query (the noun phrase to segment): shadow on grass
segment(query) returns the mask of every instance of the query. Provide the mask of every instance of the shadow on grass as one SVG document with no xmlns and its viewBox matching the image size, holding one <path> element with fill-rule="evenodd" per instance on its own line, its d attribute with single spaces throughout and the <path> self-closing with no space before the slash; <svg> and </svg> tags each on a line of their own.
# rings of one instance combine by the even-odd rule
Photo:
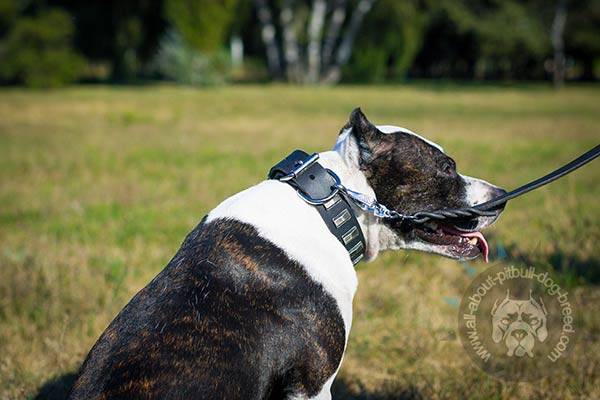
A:
<svg viewBox="0 0 600 400">
<path fill-rule="evenodd" d="M 332 390 L 332 398 L 338 400 L 420 400 L 424 399 L 423 395 L 414 387 L 403 388 L 394 386 L 386 387 L 376 392 L 371 392 L 364 389 L 355 384 L 349 385 L 342 377 L 335 379 Z M 66 399 L 77 377 L 77 373 L 69 373 L 54 378 L 48 381 L 41 387 L 33 398 L 35 400 L 62 400 Z"/>
<path fill-rule="evenodd" d="M 33 398 L 35 400 L 62 400 L 66 399 L 78 375 L 74 373 L 68 373 L 54 378 L 48 381 L 41 387 Z"/>
<path fill-rule="evenodd" d="M 349 383 L 342 377 L 338 377 L 334 382 L 332 388 L 332 398 L 336 400 L 421 400 L 425 398 L 415 386 L 402 387 L 398 385 L 386 385 L 374 392 L 367 390 L 358 383 Z"/>
</svg>

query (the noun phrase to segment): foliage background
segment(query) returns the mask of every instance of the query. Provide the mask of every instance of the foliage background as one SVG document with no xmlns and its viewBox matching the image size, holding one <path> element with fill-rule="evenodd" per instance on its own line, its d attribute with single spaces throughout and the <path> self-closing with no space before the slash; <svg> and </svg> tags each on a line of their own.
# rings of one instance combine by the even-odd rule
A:
<svg viewBox="0 0 600 400">
<path fill-rule="evenodd" d="M 269 79 L 265 58 L 265 46 L 261 39 L 260 23 L 252 0 L 173 0 L 91 1 L 81 2 L 65 0 L 0 0 L 0 83 L 34 86 L 56 86 L 79 80 L 99 82 L 138 82 L 157 79 L 178 80 L 156 63 L 175 32 L 182 41 L 178 51 L 192 52 L 208 66 L 196 74 L 209 76 L 182 79 L 182 83 L 210 84 L 228 81 L 257 81 Z M 438 0 L 376 0 L 362 24 L 348 64 L 343 67 L 342 82 L 385 82 L 429 78 L 493 80 L 546 80 L 552 76 L 552 49 L 550 36 L 556 5 L 562 1 L 525 0 L 459 0 L 450 2 Z M 600 0 L 566 1 L 567 16 L 564 37 L 568 71 L 567 78 L 573 80 L 597 80 L 600 51 Z M 302 56 L 308 52 L 307 26 L 314 0 L 297 0 L 289 2 L 294 6 L 294 27 Z M 226 61 L 231 38 L 239 38 L 244 44 L 245 64 L 234 73 Z M 284 1 L 267 1 L 277 23 Z M 346 0 L 346 20 L 361 0 Z M 325 17 L 330 19 L 333 6 L 341 0 L 331 0 Z M 274 35 L 281 39 L 283 32 L 276 22 Z M 170 70 L 180 68 L 176 62 Z"/>
</svg>

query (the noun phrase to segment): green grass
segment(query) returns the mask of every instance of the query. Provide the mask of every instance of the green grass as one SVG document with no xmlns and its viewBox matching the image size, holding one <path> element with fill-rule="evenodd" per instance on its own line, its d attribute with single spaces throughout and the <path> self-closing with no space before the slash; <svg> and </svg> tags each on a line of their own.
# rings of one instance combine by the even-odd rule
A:
<svg viewBox="0 0 600 400">
<path fill-rule="evenodd" d="M 316 88 L 277 86 L 241 86 L 201 90 L 164 86 L 142 87 L 84 87 L 48 92 L 0 89 L 0 398 L 32 398 L 45 383 L 44 393 L 59 399 L 67 383 L 51 381 L 76 370 L 99 334 L 128 300 L 165 266 L 188 231 L 213 207 L 230 195 L 265 178 L 268 168 L 295 147 L 315 152 L 330 148 L 352 109 L 359 104 L 373 122 L 406 126 L 443 145 L 464 174 L 481 177 L 510 189 L 554 169 L 600 142 L 600 87 L 574 87 L 557 92 L 545 87 L 363 87 Z M 572 175 L 511 203 L 499 223 L 488 231 L 493 253 L 500 242 L 516 262 L 552 267 L 578 300 L 582 322 L 578 341 L 565 373 L 534 385 L 503 383 L 487 376 L 472 365 L 455 336 L 457 310 L 443 298 L 460 296 L 470 279 L 459 262 L 412 252 L 389 253 L 359 268 L 359 289 L 355 301 L 354 324 L 346 356 L 335 387 L 336 399 L 416 398 L 464 398 L 497 399 L 520 398 L 600 398 L 600 288 L 600 190 L 598 161 Z M 470 265 L 481 271 L 485 265 L 478 260 Z"/>
</svg>

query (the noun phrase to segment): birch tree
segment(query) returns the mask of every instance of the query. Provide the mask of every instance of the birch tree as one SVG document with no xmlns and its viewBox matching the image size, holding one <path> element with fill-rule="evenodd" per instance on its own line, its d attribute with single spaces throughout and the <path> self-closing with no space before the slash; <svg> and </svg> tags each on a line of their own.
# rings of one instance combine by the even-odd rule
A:
<svg viewBox="0 0 600 400">
<path fill-rule="evenodd" d="M 283 77 L 289 82 L 315 84 L 334 84 L 340 80 L 342 67 L 347 64 L 351 56 L 355 38 L 360 29 L 364 18 L 372 7 L 375 0 L 360 0 L 350 7 L 348 0 L 314 0 L 308 1 L 282 0 L 279 10 L 279 29 L 275 25 L 273 16 L 278 10 L 267 0 L 254 0 L 259 21 L 261 25 L 261 35 L 266 51 L 267 61 L 271 75 L 275 79 Z M 308 5 L 308 12 L 299 12 L 304 10 Z M 350 15 L 349 21 L 346 15 Z"/>
<path fill-rule="evenodd" d="M 281 64 L 278 44 L 277 44 L 275 27 L 273 23 L 272 12 L 266 0 L 255 0 L 258 16 L 261 26 L 261 36 L 266 49 L 268 66 L 271 75 L 276 79 L 280 78 L 281 74 Z"/>
</svg>

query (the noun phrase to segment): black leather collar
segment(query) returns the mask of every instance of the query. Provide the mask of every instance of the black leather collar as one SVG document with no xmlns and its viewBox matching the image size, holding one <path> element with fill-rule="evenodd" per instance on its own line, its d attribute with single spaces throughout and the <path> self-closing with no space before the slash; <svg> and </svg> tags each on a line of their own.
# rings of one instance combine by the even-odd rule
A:
<svg viewBox="0 0 600 400">
<path fill-rule="evenodd" d="M 349 201 L 344 194 L 338 192 L 334 194 L 334 187 L 337 177 L 324 168 L 316 161 L 317 155 L 312 156 L 300 150 L 296 150 L 287 157 L 271 168 L 268 177 L 275 180 L 279 180 L 288 184 L 295 188 L 304 200 L 316 207 L 330 231 L 348 251 L 351 261 L 355 265 L 363 258 L 366 247 L 364 236 Z M 331 197 L 328 201 L 318 201 L 314 204 L 306 199 L 323 199 Z"/>
</svg>

